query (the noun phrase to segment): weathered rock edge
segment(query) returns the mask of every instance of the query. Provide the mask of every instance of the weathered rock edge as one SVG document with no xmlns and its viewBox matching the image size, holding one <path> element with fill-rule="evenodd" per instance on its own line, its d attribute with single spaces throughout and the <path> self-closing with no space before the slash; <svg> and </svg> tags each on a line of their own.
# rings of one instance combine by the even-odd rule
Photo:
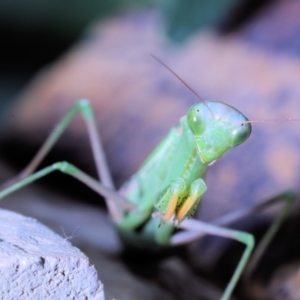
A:
<svg viewBox="0 0 300 300">
<path fill-rule="evenodd" d="M 56 234 L 33 218 L 26 217 L 10 211 L 0 209 L 0 299 L 92 299 L 104 299 L 103 285 L 98 278 L 96 269 L 89 261 L 89 259 L 78 249 L 74 247 L 65 239 Z"/>
</svg>

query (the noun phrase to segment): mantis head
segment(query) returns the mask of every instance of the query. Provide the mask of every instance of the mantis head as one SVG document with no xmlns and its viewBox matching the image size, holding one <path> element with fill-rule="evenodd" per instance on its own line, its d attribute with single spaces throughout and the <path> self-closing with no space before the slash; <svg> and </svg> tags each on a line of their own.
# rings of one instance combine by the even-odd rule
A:
<svg viewBox="0 0 300 300">
<path fill-rule="evenodd" d="M 244 123 L 249 120 L 240 112 L 234 108 L 221 102 L 211 101 L 207 101 L 196 104 L 191 107 L 187 115 L 187 119 L 188 125 L 194 136 L 196 143 L 198 152 L 201 159 L 204 163 L 211 163 L 219 158 L 228 150 L 242 143 L 247 140 L 251 133 L 251 123 Z"/>
</svg>

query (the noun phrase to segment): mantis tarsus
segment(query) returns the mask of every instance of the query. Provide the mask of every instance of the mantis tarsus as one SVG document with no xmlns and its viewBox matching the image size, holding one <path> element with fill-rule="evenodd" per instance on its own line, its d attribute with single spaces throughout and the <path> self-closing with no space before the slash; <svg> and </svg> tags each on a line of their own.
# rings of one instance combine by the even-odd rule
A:
<svg viewBox="0 0 300 300">
<path fill-rule="evenodd" d="M 70 109 L 47 139 L 37 154 L 25 169 L 15 178 L 5 184 L 7 187 L 0 192 L 1 198 L 26 185 L 56 170 L 70 175 L 85 183 L 89 187 L 105 197 L 108 210 L 123 240 L 132 247 L 158 249 L 187 243 L 196 239 L 205 234 L 212 234 L 236 240 L 243 243 L 246 247 L 237 267 L 222 296 L 222 300 L 229 299 L 238 281 L 248 262 L 254 246 L 254 237 L 249 233 L 222 227 L 262 208 L 275 202 L 281 201 L 285 203 L 284 209 L 278 214 L 251 258 L 246 270 L 248 276 L 256 265 L 280 224 L 286 216 L 296 196 L 292 193 L 287 192 L 266 201 L 261 204 L 227 215 L 209 224 L 196 220 L 189 219 L 197 207 L 206 188 L 203 176 L 210 164 L 216 161 L 228 150 L 244 142 L 251 134 L 251 125 L 247 118 L 237 110 L 226 104 L 214 101 L 203 101 L 192 106 L 186 116 L 182 117 L 179 124 L 171 129 L 169 133 L 149 156 L 139 170 L 116 192 L 107 164 L 91 107 L 87 100 L 80 100 Z M 39 164 L 51 149 L 64 131 L 74 116 L 79 112 L 83 117 L 86 123 L 100 182 L 67 162 L 58 162 L 33 174 Z"/>
</svg>

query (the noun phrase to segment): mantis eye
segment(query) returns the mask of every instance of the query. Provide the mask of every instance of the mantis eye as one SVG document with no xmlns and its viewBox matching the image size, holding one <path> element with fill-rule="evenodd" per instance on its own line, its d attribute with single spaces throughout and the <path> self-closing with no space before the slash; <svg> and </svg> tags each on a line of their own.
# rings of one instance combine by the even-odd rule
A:
<svg viewBox="0 0 300 300">
<path fill-rule="evenodd" d="M 252 128 L 250 123 L 241 123 L 241 124 L 237 125 L 232 132 L 232 147 L 236 146 L 242 143 L 246 140 L 247 140 L 251 133 Z"/>
<path fill-rule="evenodd" d="M 192 106 L 188 112 L 187 116 L 187 120 L 190 128 L 193 133 L 193 134 L 197 135 L 201 134 L 204 130 L 206 125 L 205 118 L 203 118 L 203 114 L 199 106 L 195 105 L 196 106 Z"/>
</svg>

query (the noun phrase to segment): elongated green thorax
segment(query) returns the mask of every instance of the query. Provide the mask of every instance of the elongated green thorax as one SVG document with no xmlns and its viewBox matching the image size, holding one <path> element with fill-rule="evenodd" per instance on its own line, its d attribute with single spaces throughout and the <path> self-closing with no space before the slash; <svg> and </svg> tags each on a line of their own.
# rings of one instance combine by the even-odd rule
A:
<svg viewBox="0 0 300 300">
<path fill-rule="evenodd" d="M 187 115 L 187 121 L 194 136 L 198 152 L 201 160 L 205 163 L 210 163 L 221 157 L 227 150 L 244 142 L 251 134 L 251 124 L 242 122 L 247 122 L 248 120 L 243 114 L 234 108 L 224 103 L 213 101 L 206 101 L 206 105 L 203 103 L 199 103 L 191 107 Z M 209 112 L 207 105 L 210 108 L 212 113 Z"/>
<path fill-rule="evenodd" d="M 118 227 L 130 244 L 135 244 L 142 247 L 151 247 L 157 244 L 167 245 L 174 230 L 172 224 L 167 223 L 173 218 L 174 224 L 192 216 L 207 188 L 203 178 L 209 164 L 219 158 L 229 149 L 245 141 L 251 133 L 251 124 L 245 123 L 247 119 L 240 112 L 228 105 L 218 102 L 209 101 L 192 106 L 187 115 L 180 119 L 180 123 L 171 129 L 169 133 L 150 155 L 146 161 L 135 175 L 134 174 L 121 189 L 120 193 L 137 206 L 136 211 L 124 212 L 124 216 Z M 153 211 L 157 218 L 151 218 Z"/>
</svg>

